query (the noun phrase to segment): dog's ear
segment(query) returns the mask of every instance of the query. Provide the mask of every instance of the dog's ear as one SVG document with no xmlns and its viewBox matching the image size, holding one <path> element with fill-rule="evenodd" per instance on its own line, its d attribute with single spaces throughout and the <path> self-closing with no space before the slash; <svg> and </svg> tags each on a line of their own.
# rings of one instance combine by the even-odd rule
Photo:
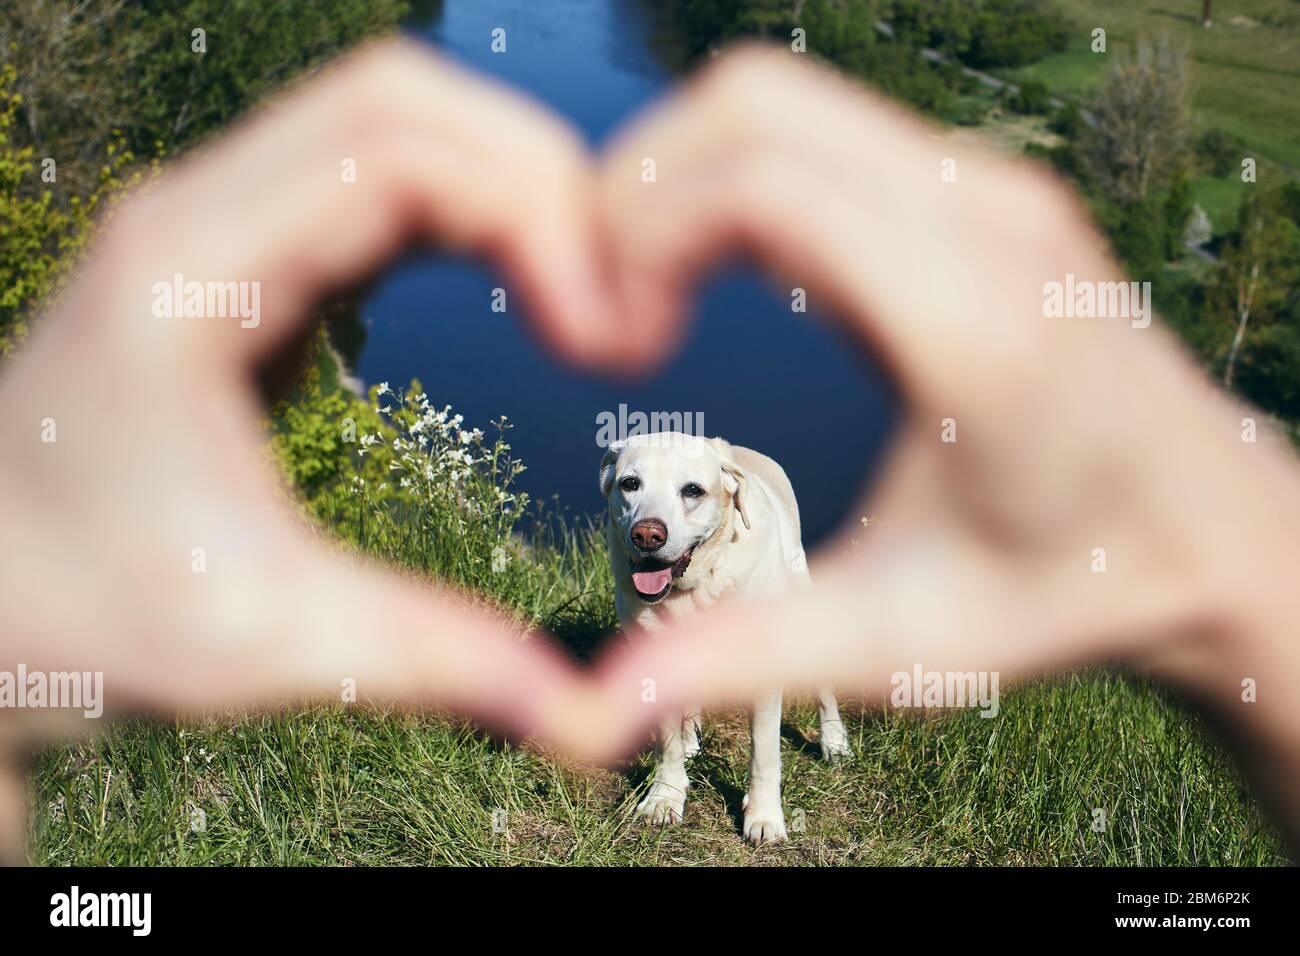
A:
<svg viewBox="0 0 1300 956">
<path fill-rule="evenodd" d="M 598 476 L 602 495 L 608 498 L 612 490 L 613 483 L 619 457 L 626 446 L 623 441 L 616 441 L 611 444 L 604 453 L 600 464 Z"/>
<path fill-rule="evenodd" d="M 734 506 L 738 512 L 743 523 L 747 530 L 751 528 L 746 509 L 746 504 L 748 496 L 748 479 L 746 474 L 740 467 L 730 460 L 725 460 L 721 465 L 723 487 L 731 495 Z"/>
<path fill-rule="evenodd" d="M 721 437 L 715 437 L 708 440 L 709 445 L 718 457 L 722 475 L 722 484 L 724 491 L 731 495 L 734 506 L 747 530 L 751 528 L 746 509 L 748 490 L 748 481 L 746 473 L 734 461 L 731 444 Z"/>
</svg>

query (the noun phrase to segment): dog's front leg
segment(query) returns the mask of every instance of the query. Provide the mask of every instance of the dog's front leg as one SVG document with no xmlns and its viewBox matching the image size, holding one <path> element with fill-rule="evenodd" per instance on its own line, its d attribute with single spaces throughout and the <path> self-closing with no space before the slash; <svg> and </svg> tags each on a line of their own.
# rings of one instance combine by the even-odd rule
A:
<svg viewBox="0 0 1300 956">
<path fill-rule="evenodd" d="M 701 708 L 696 705 L 687 708 L 683 721 L 684 753 L 688 759 L 697 755 L 701 749 L 700 739 L 701 729 Z"/>
<path fill-rule="evenodd" d="M 818 692 L 819 702 L 820 744 L 823 759 L 830 761 L 842 759 L 850 759 L 853 755 L 846 729 L 840 716 L 834 691 L 828 688 L 823 688 Z"/>
<path fill-rule="evenodd" d="M 778 691 L 760 699 L 754 707 L 751 718 L 751 758 L 749 787 L 744 799 L 744 837 L 755 845 L 786 840 L 787 834 L 781 804 L 780 726 L 782 702 L 782 693 Z"/>
<path fill-rule="evenodd" d="M 667 824 L 680 822 L 683 817 L 688 780 L 685 767 L 686 757 L 683 735 L 683 715 L 678 714 L 666 717 L 661 721 L 656 741 L 657 761 L 648 793 L 637 807 L 637 815 L 652 824 Z"/>
</svg>

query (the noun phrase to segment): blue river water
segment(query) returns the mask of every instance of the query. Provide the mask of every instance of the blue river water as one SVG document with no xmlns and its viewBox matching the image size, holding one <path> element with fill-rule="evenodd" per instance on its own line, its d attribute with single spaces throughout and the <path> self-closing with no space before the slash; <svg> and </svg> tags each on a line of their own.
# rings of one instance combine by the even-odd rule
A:
<svg viewBox="0 0 1300 956">
<path fill-rule="evenodd" d="M 891 388 L 854 348 L 814 317 L 792 314 L 788 291 L 778 292 L 753 271 L 741 269 L 716 276 L 699 291 L 692 330 L 680 355 L 656 377 L 636 382 L 599 379 L 564 369 L 541 351 L 515 316 L 492 313 L 486 306 L 500 280 L 482 264 L 428 256 L 410 258 L 387 275 L 361 306 L 366 339 L 354 372 L 366 383 L 422 381 L 433 403 L 450 404 L 475 426 L 505 414 L 515 425 L 509 440 L 528 468 L 519 485 L 536 499 L 555 499 L 570 517 L 599 513 L 597 419 L 603 411 L 680 412 L 702 417 L 704 432 L 768 453 L 787 469 L 801 504 L 806 544 L 813 544 L 847 516 L 861 489 L 864 472 L 879 456 L 897 409 Z M 575 123 L 594 146 L 676 82 L 658 56 L 657 26 L 640 0 L 446 0 L 408 28 L 457 58 L 526 91 Z M 506 53 L 492 53 L 492 30 L 505 29 Z"/>
</svg>

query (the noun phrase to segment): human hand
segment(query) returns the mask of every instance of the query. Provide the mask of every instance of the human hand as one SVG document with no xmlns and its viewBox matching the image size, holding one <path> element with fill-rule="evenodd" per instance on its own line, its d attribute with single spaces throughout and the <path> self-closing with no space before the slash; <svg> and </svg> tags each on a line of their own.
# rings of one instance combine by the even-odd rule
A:
<svg viewBox="0 0 1300 956">
<path fill-rule="evenodd" d="M 622 345 L 601 298 L 588 157 L 572 132 L 538 108 L 406 44 L 386 44 L 348 59 L 279 100 L 228 138 L 168 171 L 156 185 L 119 208 L 92 255 L 0 383 L 0 520 L 5 546 L 0 555 L 0 671 L 101 673 L 109 711 L 165 712 L 274 705 L 288 699 L 335 698 L 349 679 L 362 699 L 441 704 L 522 736 L 535 735 L 580 751 L 588 725 L 576 672 L 546 641 L 520 641 L 519 628 L 445 589 L 360 563 L 318 542 L 297 519 L 263 455 L 258 374 L 292 363 L 319 298 L 360 282 L 408 244 L 423 241 L 493 259 L 525 295 L 537 334 L 570 361 L 617 363 Z M 22 830 L 24 753 L 50 737 L 95 724 L 67 711 L 7 710 L 0 714 L 0 856 L 17 858 Z M 152 287 L 179 274 L 187 281 L 261 283 L 257 318 L 155 318 Z M 343 160 L 356 161 L 356 182 L 343 182 Z M 203 549 L 206 573 L 192 570 L 197 548 Z"/>
<path fill-rule="evenodd" d="M 1114 281 L 1122 278 L 1068 188 L 1035 166 L 963 149 L 887 102 L 790 54 L 749 50 L 721 57 L 705 74 L 614 144 L 601 163 L 602 203 L 621 303 L 648 359 L 672 351 L 692 287 L 703 271 L 736 252 L 749 254 L 834 319 L 856 345 L 877 355 L 898 386 L 905 408 L 887 463 L 840 538 L 812 568 L 815 588 L 777 601 L 734 603 L 613 653 L 603 663 L 606 693 L 620 719 L 606 724 L 612 739 L 641 735 L 655 713 L 695 702 L 745 703 L 772 686 L 813 688 L 824 681 L 884 702 L 895 673 L 994 671 L 1006 681 L 1101 659 L 1130 663 L 1183 686 L 1247 730 L 1287 793 L 1293 825 L 1300 816 L 1296 770 L 1300 770 L 1300 709 L 1289 692 L 1243 705 L 1242 680 L 1300 673 L 1293 638 L 1300 487 L 1291 451 L 1260 429 L 1258 442 L 1243 442 L 1244 409 L 1214 389 L 1151 318 L 1047 318 L 1045 283 Z M 635 174 L 643 157 L 654 157 L 658 181 L 645 185 Z M 643 703 L 644 680 L 654 680 L 656 706 Z"/>
</svg>

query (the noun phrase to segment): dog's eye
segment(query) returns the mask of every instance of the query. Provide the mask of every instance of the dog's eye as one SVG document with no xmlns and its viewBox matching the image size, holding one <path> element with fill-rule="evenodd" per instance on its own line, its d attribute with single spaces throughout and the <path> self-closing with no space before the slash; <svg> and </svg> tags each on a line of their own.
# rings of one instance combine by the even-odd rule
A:
<svg viewBox="0 0 1300 956">
<path fill-rule="evenodd" d="M 699 485 L 695 483 L 688 483 L 681 489 L 681 493 L 684 497 L 693 498 L 702 497 L 705 493 L 703 488 Z"/>
<path fill-rule="evenodd" d="M 639 479 L 633 476 L 627 476 L 620 481 L 620 488 L 625 492 L 634 492 L 640 487 L 640 483 Z"/>
</svg>

